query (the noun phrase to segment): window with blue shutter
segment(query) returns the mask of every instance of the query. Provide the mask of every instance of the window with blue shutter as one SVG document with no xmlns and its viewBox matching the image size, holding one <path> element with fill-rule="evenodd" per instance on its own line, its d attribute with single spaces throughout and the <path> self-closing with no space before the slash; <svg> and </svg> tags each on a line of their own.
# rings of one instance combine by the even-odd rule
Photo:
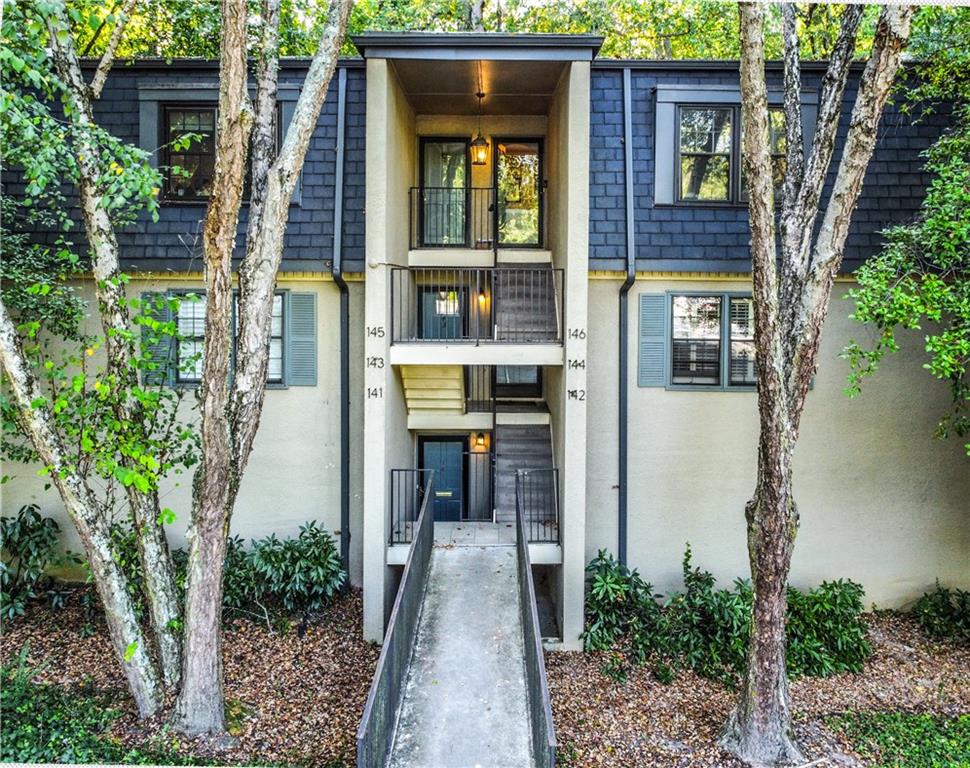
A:
<svg viewBox="0 0 970 768">
<path fill-rule="evenodd" d="M 284 312 L 285 324 L 285 349 L 284 353 L 285 383 L 290 386 L 315 386 L 317 382 L 317 326 L 316 293 L 289 292 L 287 296 L 287 305 Z"/>
<path fill-rule="evenodd" d="M 142 372 L 142 380 L 145 385 L 154 386 L 170 386 L 174 383 L 175 365 L 175 339 L 171 334 L 162 332 L 148 324 L 142 324 L 141 330 L 142 352 L 143 356 L 150 358 Z M 142 314 L 160 323 L 170 323 L 173 319 L 169 294 L 165 292 L 143 292 L 141 296 L 141 308 Z"/>
<path fill-rule="evenodd" d="M 666 310 L 667 302 L 665 294 L 640 294 L 639 299 L 638 369 L 638 386 L 643 387 L 662 387 L 666 385 L 665 363 L 666 343 Z"/>
</svg>

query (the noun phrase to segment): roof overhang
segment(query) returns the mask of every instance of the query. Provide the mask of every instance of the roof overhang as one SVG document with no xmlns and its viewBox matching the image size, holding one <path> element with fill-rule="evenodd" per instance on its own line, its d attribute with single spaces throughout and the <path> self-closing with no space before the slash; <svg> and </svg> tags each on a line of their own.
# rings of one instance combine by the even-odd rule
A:
<svg viewBox="0 0 970 768">
<path fill-rule="evenodd" d="M 602 36 L 579 34 L 520 34 L 490 33 L 369 32 L 350 37 L 364 58 L 439 60 L 590 61 L 596 56 L 603 41 Z"/>
</svg>

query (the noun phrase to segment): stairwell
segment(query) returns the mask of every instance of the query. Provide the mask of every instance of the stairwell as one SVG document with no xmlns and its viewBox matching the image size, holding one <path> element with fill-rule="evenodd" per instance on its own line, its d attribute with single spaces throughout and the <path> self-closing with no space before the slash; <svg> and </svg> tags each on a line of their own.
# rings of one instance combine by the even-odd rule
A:
<svg viewBox="0 0 970 768">
<path fill-rule="evenodd" d="M 517 471 L 521 469 L 551 469 L 553 465 L 551 434 L 549 425 L 496 425 L 494 435 L 495 471 L 495 495 L 496 521 L 504 523 L 515 521 L 516 488 L 515 484 Z"/>
<path fill-rule="evenodd" d="M 556 282 L 557 272 L 543 264 L 524 264 L 519 267 L 496 269 L 493 278 L 495 340 L 520 343 L 549 341 L 553 342 L 559 339 L 559 320 L 556 296 Z"/>
</svg>

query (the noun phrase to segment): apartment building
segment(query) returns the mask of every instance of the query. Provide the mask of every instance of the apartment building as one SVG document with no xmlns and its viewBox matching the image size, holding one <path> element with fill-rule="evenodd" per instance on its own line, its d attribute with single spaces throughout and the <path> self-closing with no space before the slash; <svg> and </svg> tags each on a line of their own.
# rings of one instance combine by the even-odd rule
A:
<svg viewBox="0 0 970 768">
<path fill-rule="evenodd" d="M 581 35 L 370 33 L 354 38 L 362 58 L 340 61 L 291 208 L 276 302 L 266 409 L 231 527 L 243 537 L 293 533 L 304 520 L 317 519 L 339 536 L 353 582 L 364 587 L 365 637 L 381 641 L 421 505 L 432 510 L 439 535 L 456 544 L 499 544 L 513 539 L 516 508 L 524 515 L 546 642 L 578 649 L 582 630 L 585 563 L 602 547 L 618 553 L 661 591 L 679 586 L 680 559 L 689 541 L 696 562 L 727 581 L 747 572 L 743 508 L 754 487 L 758 420 L 754 378 L 747 214 L 740 162 L 740 100 L 736 62 L 601 60 L 598 37 Z M 846 576 L 864 584 L 869 602 L 903 606 L 938 579 L 970 587 L 970 473 L 960 445 L 933 438 L 934 421 L 948 406 L 949 391 L 922 372 L 920 334 L 912 332 L 859 399 L 846 398 L 843 345 L 870 332 L 850 319 L 851 271 L 880 248 L 880 230 L 914 216 L 927 183 L 920 154 L 946 126 L 945 112 L 917 125 L 890 105 L 883 119 L 826 328 L 797 453 L 796 486 L 803 521 L 791 576 L 798 586 Z M 202 282 L 199 233 L 212 178 L 218 70 L 215 61 L 138 61 L 114 69 L 95 112 L 104 127 L 149 151 L 160 168 L 178 164 L 191 174 L 167 178 L 158 223 L 140 220 L 119 235 L 133 293 L 199 292 Z M 188 340 L 163 351 L 173 363 L 156 384 L 192 388 L 200 368 L 179 363 L 201 351 L 204 302 L 186 302 L 176 319 Z M 2 501 L 5 515 L 30 501 L 63 518 L 58 501 L 30 471 L 11 473 Z M 281 70 L 280 122 L 289 121 L 307 62 L 286 59 Z M 180 543 L 190 506 L 189 482 L 176 477 L 164 491 L 164 503 L 178 513 L 172 541 Z M 802 101 L 807 134 L 811 135 L 822 67 L 807 63 Z M 166 149 L 170 139 L 188 131 L 206 136 L 183 153 Z M 781 70 L 771 66 L 769 104 L 777 128 Z M 844 140 L 854 91 L 850 83 L 839 137 Z M 779 168 L 783 160 L 783 130 L 771 136 Z"/>
</svg>

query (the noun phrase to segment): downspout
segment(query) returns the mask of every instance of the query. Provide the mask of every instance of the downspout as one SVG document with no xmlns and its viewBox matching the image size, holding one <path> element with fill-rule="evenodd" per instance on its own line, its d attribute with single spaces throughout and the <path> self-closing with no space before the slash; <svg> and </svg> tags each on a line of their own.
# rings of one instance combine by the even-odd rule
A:
<svg viewBox="0 0 970 768">
<path fill-rule="evenodd" d="M 350 378 L 349 289 L 342 272 L 342 230 L 344 179 L 347 70 L 341 66 L 338 70 L 338 103 L 335 157 L 335 189 L 334 200 L 332 277 L 340 292 L 340 341 L 340 381 L 339 388 L 340 410 L 340 546 L 341 562 L 347 576 L 345 585 L 349 583 L 350 565 L 349 560 L 350 530 Z"/>
<path fill-rule="evenodd" d="M 632 104 L 631 68 L 623 68 L 623 109 L 624 125 L 623 129 L 626 242 L 626 276 L 619 290 L 619 346 L 618 381 L 619 391 L 618 436 L 618 503 L 617 554 L 619 562 L 625 565 L 627 561 L 628 512 L 628 293 L 634 283 L 636 274 L 633 168 Z"/>
</svg>

